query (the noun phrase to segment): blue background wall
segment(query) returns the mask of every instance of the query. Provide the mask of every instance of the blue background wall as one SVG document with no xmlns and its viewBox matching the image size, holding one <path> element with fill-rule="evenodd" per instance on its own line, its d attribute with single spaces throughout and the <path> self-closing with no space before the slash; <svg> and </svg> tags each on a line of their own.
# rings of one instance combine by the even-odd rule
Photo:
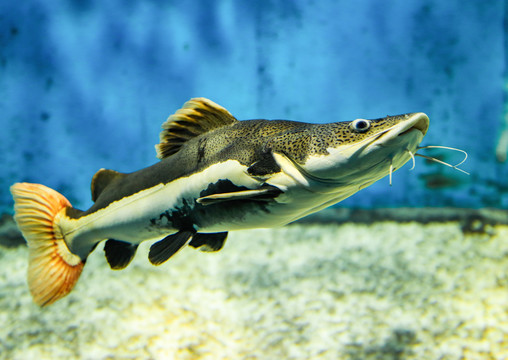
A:
<svg viewBox="0 0 508 360">
<path fill-rule="evenodd" d="M 506 9 L 503 1 L 421 0 L 310 1 L 118 1 L 16 1 L 0 0 L 0 211 L 10 211 L 11 202 L 7 187 L 16 180 L 43 183 L 64 193 L 75 206 L 85 208 L 91 204 L 89 189 L 91 177 L 101 167 L 129 172 L 156 162 L 154 147 L 162 122 L 191 97 L 206 96 L 227 108 L 238 118 L 280 118 L 314 122 L 342 121 L 418 111 L 426 112 L 432 120 L 425 143 L 461 147 L 469 152 L 469 161 L 462 167 L 472 173 L 469 177 L 445 167 L 418 159 L 416 169 L 409 172 L 409 165 L 396 172 L 392 188 L 385 179 L 342 203 L 346 206 L 485 206 L 504 207 L 508 205 L 506 165 L 496 162 L 495 147 L 502 126 L 505 56 L 503 23 Z M 456 163 L 462 157 L 455 155 L 445 159 Z"/>
</svg>

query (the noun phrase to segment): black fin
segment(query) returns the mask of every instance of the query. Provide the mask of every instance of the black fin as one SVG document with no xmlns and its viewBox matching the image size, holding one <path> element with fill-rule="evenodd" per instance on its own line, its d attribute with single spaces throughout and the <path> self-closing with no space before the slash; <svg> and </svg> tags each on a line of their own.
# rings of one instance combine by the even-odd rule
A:
<svg viewBox="0 0 508 360">
<path fill-rule="evenodd" d="M 196 202 L 203 205 L 210 205 L 225 201 L 248 200 L 263 201 L 270 200 L 276 197 L 282 193 L 280 189 L 274 186 L 270 185 L 263 185 L 261 188 L 253 190 L 243 190 L 234 192 L 213 194 L 198 198 Z"/>
<path fill-rule="evenodd" d="M 106 241 L 104 248 L 106 258 L 112 270 L 119 270 L 125 268 L 132 260 L 139 245 L 134 245 L 127 242 L 110 239 Z"/>
<path fill-rule="evenodd" d="M 95 173 L 92 179 L 91 185 L 92 201 L 96 201 L 102 191 L 110 184 L 115 180 L 126 176 L 126 174 L 118 172 L 113 170 L 105 169 L 101 169 Z"/>
<path fill-rule="evenodd" d="M 247 170 L 248 174 L 255 176 L 259 176 L 263 177 L 270 174 L 276 173 L 281 171 L 281 167 L 279 165 L 276 161 L 271 151 L 265 151 L 260 154 L 260 158 L 250 166 Z"/>
<path fill-rule="evenodd" d="M 199 250 L 207 252 L 215 252 L 221 250 L 223 247 L 226 239 L 228 235 L 228 232 L 221 232 L 217 233 L 197 233 L 193 235 L 192 239 L 189 244 L 191 246 L 195 248 L 199 248 Z"/>
<path fill-rule="evenodd" d="M 170 235 L 159 241 L 153 244 L 150 249 L 148 257 L 150 262 L 154 265 L 160 265 L 166 261 L 185 245 L 189 240 L 194 233 L 190 231 L 179 231 L 178 233 Z"/>
<path fill-rule="evenodd" d="M 184 104 L 184 106 L 171 116 L 162 125 L 163 130 L 160 134 L 160 143 L 155 146 L 157 151 L 157 158 L 162 159 L 176 153 L 184 143 L 190 139 L 214 129 L 237 122 L 239 121 L 223 107 L 205 98 L 193 98 Z"/>
</svg>

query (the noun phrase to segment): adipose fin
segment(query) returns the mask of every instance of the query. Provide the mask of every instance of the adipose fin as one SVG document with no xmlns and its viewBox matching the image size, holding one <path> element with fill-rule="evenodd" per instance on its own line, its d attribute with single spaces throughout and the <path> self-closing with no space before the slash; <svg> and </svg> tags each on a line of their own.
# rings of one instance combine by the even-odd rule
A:
<svg viewBox="0 0 508 360">
<path fill-rule="evenodd" d="M 104 189 L 116 180 L 127 176 L 127 174 L 121 173 L 113 170 L 105 169 L 101 169 L 96 172 L 92 179 L 91 185 L 92 201 L 95 202 Z"/>
</svg>

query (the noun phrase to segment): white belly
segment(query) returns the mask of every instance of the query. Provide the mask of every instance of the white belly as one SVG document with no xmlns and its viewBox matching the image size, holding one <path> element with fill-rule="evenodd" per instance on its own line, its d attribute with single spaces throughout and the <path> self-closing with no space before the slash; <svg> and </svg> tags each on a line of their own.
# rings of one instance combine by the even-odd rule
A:
<svg viewBox="0 0 508 360">
<path fill-rule="evenodd" d="M 216 232 L 281 226 L 341 200 L 351 194 L 316 193 L 305 179 L 292 169 L 287 173 L 283 171 L 268 179 L 256 179 L 247 174 L 247 167 L 234 160 L 230 160 L 214 165 L 201 172 L 175 180 L 166 184 L 162 183 L 111 203 L 106 207 L 95 212 L 77 219 L 66 219 L 60 223 L 67 244 L 72 252 L 81 253 L 92 247 L 99 241 L 106 239 L 113 239 L 135 243 L 139 243 L 146 240 L 159 239 L 182 229 L 182 226 L 192 226 L 197 232 Z M 206 188 L 221 181 L 230 181 L 234 186 L 257 190 L 264 182 L 277 187 L 284 192 L 270 201 L 260 201 L 238 200 L 209 205 L 201 205 L 196 202 Z"/>
</svg>

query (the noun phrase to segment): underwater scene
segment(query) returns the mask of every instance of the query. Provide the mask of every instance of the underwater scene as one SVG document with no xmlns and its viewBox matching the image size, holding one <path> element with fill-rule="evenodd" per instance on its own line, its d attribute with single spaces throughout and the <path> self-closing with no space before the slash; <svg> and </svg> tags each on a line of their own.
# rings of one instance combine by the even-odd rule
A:
<svg viewBox="0 0 508 360">
<path fill-rule="evenodd" d="M 503 0 L 480 1 L 396 0 L 190 1 L 0 0 L 0 272 L 0 359 L 192 359 L 496 360 L 508 358 L 508 3 Z"/>
</svg>

